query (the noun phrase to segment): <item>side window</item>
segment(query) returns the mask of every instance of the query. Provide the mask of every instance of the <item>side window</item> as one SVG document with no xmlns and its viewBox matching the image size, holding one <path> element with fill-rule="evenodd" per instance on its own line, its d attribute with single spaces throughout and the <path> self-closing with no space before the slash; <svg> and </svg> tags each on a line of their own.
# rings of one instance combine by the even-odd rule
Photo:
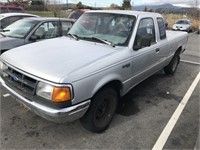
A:
<svg viewBox="0 0 200 150">
<path fill-rule="evenodd" d="M 71 22 L 63 21 L 62 23 L 61 21 L 62 29 L 62 35 L 67 35 L 68 32 L 71 27 L 72 27 L 73 23 Z"/>
<path fill-rule="evenodd" d="M 137 50 L 148 46 L 154 43 L 155 43 L 155 30 L 154 23 L 152 18 L 143 18 L 145 19 L 141 19 L 138 27 L 134 43 L 134 49 Z"/>
<path fill-rule="evenodd" d="M 163 18 L 157 18 L 157 21 L 159 30 L 160 38 L 161 40 L 166 39 L 166 33 L 165 24 Z"/>
<path fill-rule="evenodd" d="M 4 7 L 0 7 L 0 13 L 7 13 L 8 12 L 7 8 Z"/>
<path fill-rule="evenodd" d="M 34 33 L 35 34 L 32 34 L 37 36 L 37 39 L 46 39 L 58 37 L 58 22 L 46 22 L 42 24 L 41 24 Z"/>
<path fill-rule="evenodd" d="M 12 23 L 22 18 L 20 17 L 22 16 L 14 16 L 12 17 L 8 17 L 2 20 L 1 23 L 1 27 L 4 28 L 11 24 Z"/>
</svg>

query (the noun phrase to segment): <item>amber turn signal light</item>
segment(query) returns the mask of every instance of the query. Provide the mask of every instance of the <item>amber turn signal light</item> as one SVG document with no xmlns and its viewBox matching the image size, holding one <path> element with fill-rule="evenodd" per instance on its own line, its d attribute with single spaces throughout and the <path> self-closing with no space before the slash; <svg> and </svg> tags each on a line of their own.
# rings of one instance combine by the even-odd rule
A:
<svg viewBox="0 0 200 150">
<path fill-rule="evenodd" d="M 52 101 L 57 102 L 63 102 L 71 100 L 71 95 L 70 88 L 68 87 L 54 87 L 52 95 Z"/>
</svg>

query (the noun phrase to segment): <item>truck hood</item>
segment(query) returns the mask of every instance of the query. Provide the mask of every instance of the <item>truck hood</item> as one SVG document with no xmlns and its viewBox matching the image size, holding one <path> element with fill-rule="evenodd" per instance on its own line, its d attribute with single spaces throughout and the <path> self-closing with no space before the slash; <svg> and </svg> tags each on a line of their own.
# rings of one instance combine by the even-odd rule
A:
<svg viewBox="0 0 200 150">
<path fill-rule="evenodd" d="M 6 50 L 17 47 L 23 45 L 24 45 L 24 39 L 16 38 L 8 37 L 0 36 L 0 43 L 1 47 L 0 45 L 0 50 Z"/>
<path fill-rule="evenodd" d="M 73 73 L 90 65 L 90 66 L 95 62 L 112 54 L 113 53 L 117 52 L 116 48 L 108 45 L 102 44 L 97 44 L 93 42 L 81 41 L 82 40 L 77 41 L 73 39 L 66 37 L 57 38 L 29 44 L 18 48 L 13 49 L 2 54 L 1 57 L 2 60 L 19 69 L 30 74 L 35 76 L 52 82 L 59 83 L 67 79 L 68 76 L 73 76 Z M 74 77 L 73 80 L 77 80 L 81 78 L 82 74 L 78 76 L 76 74 L 76 79 Z M 71 77 L 67 82 L 73 82 Z M 95 69 L 99 69 L 94 67 L 93 67 Z"/>
</svg>

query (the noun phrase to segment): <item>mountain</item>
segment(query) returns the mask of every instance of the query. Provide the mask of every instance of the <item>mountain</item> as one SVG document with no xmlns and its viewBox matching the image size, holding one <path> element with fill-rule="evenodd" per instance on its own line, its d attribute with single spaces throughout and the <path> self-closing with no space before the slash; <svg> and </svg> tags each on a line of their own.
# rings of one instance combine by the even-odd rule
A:
<svg viewBox="0 0 200 150">
<path fill-rule="evenodd" d="M 168 9 L 169 10 L 180 10 L 181 8 L 182 7 L 178 7 L 168 3 L 164 4 L 156 5 L 145 5 L 135 6 L 134 5 L 133 10 L 137 10 L 141 11 L 145 10 L 145 6 L 149 11 L 150 9 L 153 10 Z"/>
<path fill-rule="evenodd" d="M 187 8 L 189 7 L 181 7 L 175 6 L 171 4 L 167 3 L 164 4 L 156 5 L 145 5 L 135 6 L 134 5 L 133 10 L 143 11 L 147 10 L 145 11 L 151 11 L 161 13 L 165 12 L 168 13 L 183 13 L 188 12 L 186 13 L 192 12 L 196 9 L 200 14 L 200 9 L 197 9 L 193 7 Z"/>
</svg>

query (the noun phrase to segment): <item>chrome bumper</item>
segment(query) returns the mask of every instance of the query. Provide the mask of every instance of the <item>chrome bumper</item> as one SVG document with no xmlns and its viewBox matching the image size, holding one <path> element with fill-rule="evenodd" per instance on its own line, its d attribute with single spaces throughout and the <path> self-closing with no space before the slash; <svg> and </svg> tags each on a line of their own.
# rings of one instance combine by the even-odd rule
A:
<svg viewBox="0 0 200 150">
<path fill-rule="evenodd" d="M 81 118 L 85 113 L 89 107 L 90 103 L 90 100 L 85 101 L 81 103 L 70 107 L 58 109 L 51 108 L 40 104 L 35 102 L 36 101 L 31 101 L 22 96 L 13 90 L 5 84 L 5 83 L 0 76 L 0 82 L 3 87 L 8 90 L 10 94 L 14 96 L 20 102 L 29 108 L 38 115 L 48 120 L 59 123 L 66 122 L 68 122 Z"/>
</svg>

